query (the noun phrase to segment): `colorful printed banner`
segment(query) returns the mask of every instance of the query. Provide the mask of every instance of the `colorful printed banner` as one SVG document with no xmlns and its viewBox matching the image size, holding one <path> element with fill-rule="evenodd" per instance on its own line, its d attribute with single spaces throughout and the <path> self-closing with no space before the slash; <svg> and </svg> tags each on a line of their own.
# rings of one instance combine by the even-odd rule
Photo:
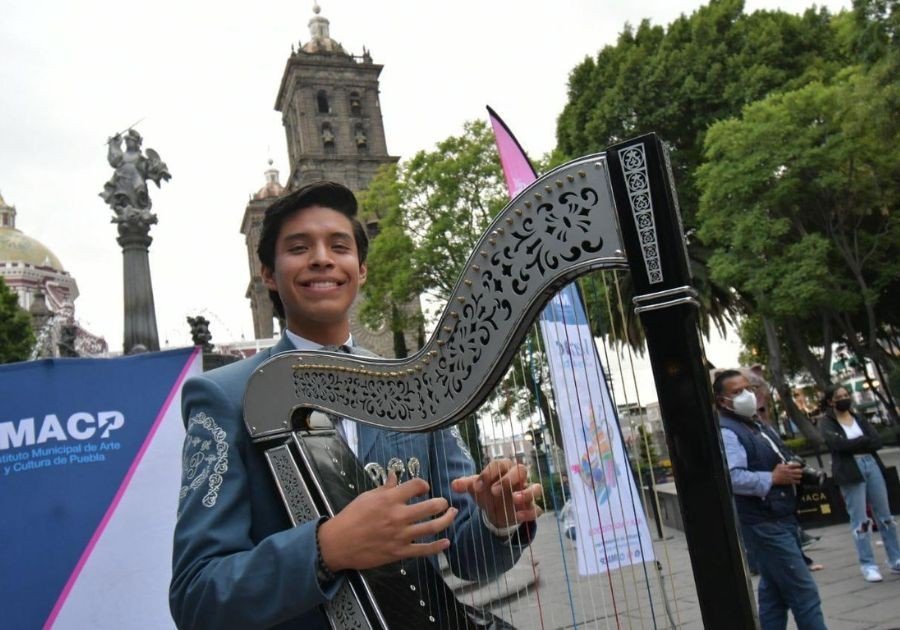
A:
<svg viewBox="0 0 900 630">
<path fill-rule="evenodd" d="M 655 559 L 645 516 L 624 449 L 615 407 L 611 398 L 581 298 L 575 286 L 571 284 L 555 297 L 541 315 L 541 329 L 548 358 L 566 456 L 571 496 L 574 504 L 577 555 L 580 575 L 589 575 Z M 488 109 L 509 193 L 512 198 L 538 177 L 518 142 L 493 110 Z"/>
<path fill-rule="evenodd" d="M 172 628 L 167 592 L 171 573 L 171 544 L 180 480 L 180 462 L 184 432 L 179 410 L 182 381 L 201 371 L 199 350 L 185 349 L 110 359 L 64 359 L 35 361 L 0 366 L 0 527 L 3 538 L 0 567 L 5 582 L 0 597 L 4 628 Z"/>
</svg>

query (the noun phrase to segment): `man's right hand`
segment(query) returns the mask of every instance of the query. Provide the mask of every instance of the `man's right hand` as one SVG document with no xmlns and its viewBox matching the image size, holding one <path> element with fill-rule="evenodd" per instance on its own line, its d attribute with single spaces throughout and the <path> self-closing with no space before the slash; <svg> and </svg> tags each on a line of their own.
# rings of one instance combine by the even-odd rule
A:
<svg viewBox="0 0 900 630">
<path fill-rule="evenodd" d="M 799 463 L 782 464 L 776 465 L 772 472 L 772 485 L 796 485 L 800 483 L 802 478 L 802 467 Z"/>
<path fill-rule="evenodd" d="M 399 485 L 395 474 L 391 472 L 385 485 L 361 494 L 336 515 L 321 525 L 318 532 L 323 563 L 334 573 L 347 569 L 361 570 L 380 566 L 402 559 L 435 555 L 450 547 L 447 537 L 426 543 L 417 543 L 416 540 L 435 535 L 447 529 L 458 512 L 456 508 L 448 508 L 449 502 L 444 498 L 433 498 L 409 505 L 412 498 L 426 494 L 430 485 L 423 479 L 412 479 Z"/>
</svg>

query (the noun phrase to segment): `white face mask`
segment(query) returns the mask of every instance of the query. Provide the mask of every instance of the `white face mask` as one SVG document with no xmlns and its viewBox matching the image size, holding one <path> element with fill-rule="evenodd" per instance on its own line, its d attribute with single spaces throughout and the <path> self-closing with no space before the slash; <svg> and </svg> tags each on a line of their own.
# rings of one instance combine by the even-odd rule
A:
<svg viewBox="0 0 900 630">
<path fill-rule="evenodd" d="M 733 411 L 737 414 L 748 418 L 752 417 L 757 411 L 757 403 L 755 394 L 751 391 L 746 389 L 735 396 L 731 397 Z"/>
</svg>

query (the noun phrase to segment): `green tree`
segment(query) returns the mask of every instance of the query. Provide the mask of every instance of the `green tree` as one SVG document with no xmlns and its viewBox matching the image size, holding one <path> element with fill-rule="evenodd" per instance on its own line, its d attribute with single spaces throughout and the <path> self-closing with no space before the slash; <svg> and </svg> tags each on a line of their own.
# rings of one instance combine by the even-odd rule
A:
<svg viewBox="0 0 900 630">
<path fill-rule="evenodd" d="M 409 232 L 415 246 L 413 261 L 422 289 L 445 301 L 449 297 L 468 257 L 472 252 L 476 243 L 496 215 L 509 202 L 491 129 L 484 121 L 466 122 L 462 135 L 448 138 L 439 143 L 433 151 L 421 151 L 404 165 L 401 178 L 402 190 L 403 224 Z"/>
<path fill-rule="evenodd" d="M 571 156 L 591 152 L 627 138 L 655 130 L 669 145 L 684 222 L 689 234 L 696 226 L 696 210 L 699 196 L 695 171 L 701 163 L 704 139 L 708 128 L 716 121 L 739 114 L 743 106 L 778 90 L 789 89 L 835 72 L 850 58 L 850 43 L 843 44 L 827 10 L 808 10 L 802 17 L 780 12 L 744 13 L 742 0 L 713 0 L 690 16 L 683 15 L 664 28 L 643 20 L 636 29 L 626 25 L 616 44 L 602 49 L 595 59 L 587 58 L 570 74 L 568 102 L 557 123 L 558 152 Z M 702 243 L 690 238 L 689 251 L 696 288 L 700 294 L 703 332 L 708 334 L 711 324 L 722 330 L 740 310 L 728 286 L 715 283 L 705 266 L 711 251 Z M 612 315 L 624 320 L 613 326 L 636 348 L 643 341 L 638 322 L 630 308 Z M 630 299 L 631 289 L 626 278 L 619 289 L 626 304 Z"/>
<path fill-rule="evenodd" d="M 0 364 L 28 360 L 35 341 L 29 315 L 19 307 L 17 297 L 7 286 L 0 276 Z"/>
<path fill-rule="evenodd" d="M 414 253 L 414 245 L 403 224 L 402 191 L 398 176 L 397 166 L 392 164 L 381 169 L 372 180 L 367 190 L 360 192 L 359 199 L 362 215 L 369 224 L 378 224 L 378 235 L 372 240 L 368 260 L 367 282 L 363 287 L 363 300 L 360 311 L 362 320 L 373 329 L 388 325 L 393 335 L 395 356 L 399 358 L 409 355 L 405 335 L 406 331 L 420 328 L 422 324 L 420 310 L 409 307 L 416 302 L 423 288 L 417 270 L 410 263 Z"/>
<path fill-rule="evenodd" d="M 813 356 L 809 348 L 832 339 L 831 330 L 858 355 L 872 359 L 885 376 L 890 367 L 882 345 L 887 325 L 896 322 L 896 313 L 882 307 L 882 297 L 897 293 L 900 267 L 900 219 L 896 213 L 900 194 L 900 158 L 895 149 L 900 138 L 898 79 L 886 81 L 881 67 L 848 67 L 832 83 L 813 82 L 797 90 L 777 94 L 746 107 L 741 118 L 719 122 L 708 130 L 706 162 L 697 172 L 702 194 L 699 216 L 701 238 L 716 249 L 709 262 L 713 279 L 739 290 L 751 311 L 761 316 L 768 343 L 770 367 L 779 385 L 779 338 L 799 337 L 793 349 L 804 362 Z M 892 409 L 889 392 L 884 402 Z M 826 376 L 830 366 L 820 366 Z M 809 326 L 817 318 L 821 326 Z"/>
</svg>

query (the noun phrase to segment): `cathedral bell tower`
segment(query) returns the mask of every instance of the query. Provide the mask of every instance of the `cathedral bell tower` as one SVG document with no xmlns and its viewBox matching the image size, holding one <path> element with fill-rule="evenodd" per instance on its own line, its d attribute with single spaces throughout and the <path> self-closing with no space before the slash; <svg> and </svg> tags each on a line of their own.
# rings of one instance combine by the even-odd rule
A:
<svg viewBox="0 0 900 630">
<path fill-rule="evenodd" d="M 379 76 L 383 66 L 374 63 L 365 47 L 362 55 L 351 55 L 330 36 L 329 21 L 320 14 L 321 10 L 316 2 L 313 16 L 309 23 L 310 40 L 293 51 L 287 62 L 274 108 L 282 114 L 289 154 L 290 172 L 286 186 L 290 191 L 310 181 L 324 179 L 337 181 L 356 191 L 366 188 L 380 166 L 397 162 L 399 158 L 388 155 L 379 100 Z"/>
<path fill-rule="evenodd" d="M 356 192 L 366 189 L 381 165 L 396 163 L 400 158 L 388 155 L 379 100 L 379 76 L 383 66 L 374 63 L 369 52 L 364 47 L 362 55 L 352 55 L 330 36 L 329 22 L 316 2 L 313 17 L 309 22 L 310 40 L 293 49 L 287 61 L 274 107 L 281 114 L 286 135 L 290 168 L 284 187 L 278 182 L 278 172 L 271 168 L 266 174 L 267 184 L 252 197 L 246 208 L 241 231 L 245 235 L 250 265 L 250 282 L 245 296 L 250 299 L 256 339 L 271 338 L 273 334 L 273 309 L 261 277 L 256 251 L 264 212 L 279 196 L 312 181 L 329 180 L 341 183 Z M 351 312 L 351 329 L 355 342 L 382 356 L 394 357 L 396 345 L 393 332 L 387 327 L 374 331 L 361 324 L 357 315 L 358 300 Z M 406 349 L 418 348 L 418 330 L 403 333 Z M 377 232 L 377 219 L 360 216 L 372 239 Z M 407 306 L 411 313 L 420 312 L 417 300 Z"/>
</svg>

